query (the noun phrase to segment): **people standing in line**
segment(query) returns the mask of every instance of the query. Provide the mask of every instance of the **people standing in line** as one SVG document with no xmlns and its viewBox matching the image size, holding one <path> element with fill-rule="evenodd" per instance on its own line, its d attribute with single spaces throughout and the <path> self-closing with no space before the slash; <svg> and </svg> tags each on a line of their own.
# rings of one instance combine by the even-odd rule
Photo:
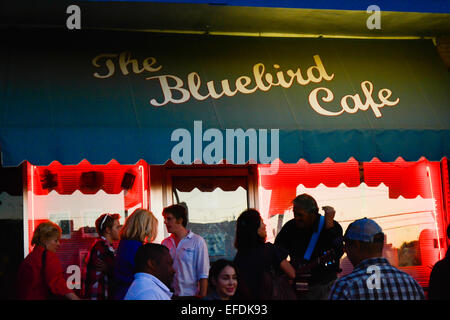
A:
<svg viewBox="0 0 450 320">
<path fill-rule="evenodd" d="M 120 240 L 114 266 L 114 284 L 113 288 L 115 300 L 122 300 L 126 293 L 134 278 L 135 255 L 139 247 L 148 242 L 153 242 L 157 235 L 157 228 L 158 222 L 153 213 L 145 209 L 139 208 L 134 211 L 126 220 L 124 225 L 121 230 L 120 235 Z"/>
<path fill-rule="evenodd" d="M 174 268 L 176 272 L 173 284 L 174 293 L 176 297 L 183 297 L 202 298 L 207 295 L 208 275 L 210 265 L 207 245 L 204 239 L 186 228 L 188 221 L 188 216 L 187 207 L 177 204 L 164 208 L 162 213 L 167 230 L 171 235 L 161 242 L 168 248 L 174 262 Z"/>
<path fill-rule="evenodd" d="M 86 274 L 84 284 L 84 298 L 92 300 L 103 300 L 112 299 L 112 291 L 111 287 L 113 283 L 115 250 L 112 243 L 119 240 L 120 230 L 121 227 L 119 222 L 120 216 L 119 214 L 113 214 L 105 213 L 98 218 L 95 222 L 95 225 L 98 236 L 98 238 L 91 248 L 87 259 Z"/>
<path fill-rule="evenodd" d="M 293 199 L 293 208 L 294 218 L 286 223 L 282 228 L 276 237 L 275 244 L 288 250 L 292 263 L 297 270 L 301 264 L 303 265 L 316 260 L 321 257 L 326 253 L 331 251 L 328 261 L 318 264 L 310 270 L 310 277 L 308 281 L 308 289 L 301 299 L 310 300 L 323 300 L 327 299 L 331 288 L 340 270 L 340 259 L 343 254 L 342 241 L 343 230 L 339 223 L 334 220 L 335 211 L 332 207 L 326 206 L 321 208 L 325 211 L 324 216 L 320 215 L 318 206 L 316 200 L 311 196 L 307 194 L 302 194 Z M 314 238 L 316 244 L 312 243 Z"/>
<path fill-rule="evenodd" d="M 237 251 L 234 261 L 235 266 L 238 277 L 238 285 L 236 295 L 236 299 L 254 299 L 252 300 L 270 299 L 265 291 L 265 275 L 272 270 L 279 273 L 283 272 L 292 280 L 295 276 L 295 271 L 287 259 L 288 254 L 287 250 L 271 243 L 266 243 L 266 227 L 258 211 L 254 209 L 248 209 L 241 213 L 237 220 L 235 244 Z"/>
<path fill-rule="evenodd" d="M 59 259 L 56 254 L 57 249 L 60 247 L 61 229 L 58 225 L 50 221 L 46 221 L 39 224 L 34 231 L 31 243 L 34 247 L 21 264 L 18 271 L 18 285 L 17 290 L 19 299 L 28 300 L 66 299 L 75 300 L 81 300 L 72 290 L 68 288 L 66 280 L 63 275 L 63 270 Z"/>
<path fill-rule="evenodd" d="M 450 251 L 448 248 L 447 250 L 445 258 L 439 261 L 434 265 L 430 275 L 429 283 L 428 300 L 450 300 Z M 450 239 L 450 223 L 447 228 L 447 238 Z"/>
<path fill-rule="evenodd" d="M 354 267 L 353 272 L 337 280 L 332 288 L 329 299 L 332 300 L 421 300 L 425 299 L 423 290 L 419 284 L 408 274 L 392 266 L 387 259 L 382 257 L 382 253 L 384 242 L 384 234 L 380 226 L 374 221 L 370 219 L 364 218 L 355 221 L 348 226 L 344 236 L 344 248 L 350 261 Z"/>
<path fill-rule="evenodd" d="M 235 294 L 238 282 L 234 264 L 233 262 L 225 259 L 220 259 L 212 263 L 209 273 L 208 284 L 208 295 L 203 300 L 230 300 Z"/>
<path fill-rule="evenodd" d="M 169 288 L 174 276 L 173 261 L 168 249 L 164 246 L 159 244 L 147 243 L 142 246 L 137 250 L 135 258 L 135 270 L 134 279 L 125 296 L 124 300 L 171 300 L 173 294 Z"/>
</svg>

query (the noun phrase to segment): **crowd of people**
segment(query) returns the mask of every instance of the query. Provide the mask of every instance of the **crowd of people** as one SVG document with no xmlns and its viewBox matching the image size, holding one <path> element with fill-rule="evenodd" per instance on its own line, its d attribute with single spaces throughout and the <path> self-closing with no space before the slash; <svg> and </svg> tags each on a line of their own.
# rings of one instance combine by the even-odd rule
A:
<svg viewBox="0 0 450 320">
<path fill-rule="evenodd" d="M 220 259 L 210 264 L 207 245 L 202 237 L 187 229 L 188 213 L 185 205 L 177 204 L 164 208 L 162 214 L 169 236 L 159 244 L 153 243 L 156 239 L 158 222 L 153 213 L 145 209 L 136 209 L 125 221 L 124 225 L 120 226 L 118 214 L 103 214 L 96 221 L 95 225 L 99 237 L 93 245 L 88 256 L 82 291 L 79 295 L 67 287 L 62 268 L 56 252 L 60 245 L 61 228 L 51 221 L 42 222 L 34 231 L 32 241 L 33 249 L 20 266 L 17 285 L 18 299 L 161 300 L 190 299 L 219 300 L 278 300 L 282 299 L 321 300 L 425 300 L 424 291 L 414 278 L 393 266 L 382 255 L 385 236 L 382 229 L 375 221 L 365 218 L 356 220 L 349 225 L 345 233 L 339 223 L 334 220 L 335 210 L 328 206 L 322 207 L 324 215 L 320 214 L 316 200 L 304 193 L 293 200 L 294 218 L 282 227 L 273 244 L 266 241 L 266 226 L 258 210 L 248 209 L 241 213 L 236 223 L 235 247 L 237 251 L 233 261 Z M 428 295 L 428 299 L 450 299 L 450 255 L 447 251 L 446 257 L 435 265 L 431 273 Z M 339 278 L 340 260 L 345 251 L 354 268 L 351 273 Z M 116 251 L 113 245 L 114 241 L 120 241 Z M 450 238 L 450 224 L 446 232 Z"/>
</svg>

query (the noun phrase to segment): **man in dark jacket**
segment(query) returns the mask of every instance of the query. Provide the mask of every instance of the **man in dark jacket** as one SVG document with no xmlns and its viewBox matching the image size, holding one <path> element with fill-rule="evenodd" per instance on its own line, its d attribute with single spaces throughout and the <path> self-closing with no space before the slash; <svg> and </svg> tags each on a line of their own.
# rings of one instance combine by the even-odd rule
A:
<svg viewBox="0 0 450 320">
<path fill-rule="evenodd" d="M 303 297 L 309 300 L 323 300 L 327 299 L 331 288 L 340 271 L 339 264 L 339 260 L 343 253 L 342 237 L 343 233 L 342 228 L 338 222 L 334 221 L 335 211 L 332 207 L 326 206 L 321 208 L 325 211 L 324 216 L 321 216 L 316 202 L 314 198 L 307 194 L 303 194 L 296 197 L 293 201 L 294 218 L 285 224 L 278 234 L 275 240 L 275 244 L 288 250 L 294 268 L 298 267 L 298 265 L 315 261 L 329 251 L 332 251 L 331 257 L 325 261 L 312 268 L 310 272 L 308 291 Z M 308 250 L 312 238 L 315 232 L 318 234 L 317 242 L 312 250 Z"/>
</svg>

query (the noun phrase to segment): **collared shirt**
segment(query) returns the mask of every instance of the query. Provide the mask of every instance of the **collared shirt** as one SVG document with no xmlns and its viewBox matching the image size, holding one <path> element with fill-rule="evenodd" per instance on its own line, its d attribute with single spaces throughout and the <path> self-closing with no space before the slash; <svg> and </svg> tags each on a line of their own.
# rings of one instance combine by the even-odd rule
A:
<svg viewBox="0 0 450 320">
<path fill-rule="evenodd" d="M 321 232 L 311 256 L 310 262 L 324 255 L 325 251 L 334 250 L 333 260 L 329 265 L 322 264 L 317 266 L 311 270 L 311 275 L 310 284 L 324 284 L 336 279 L 337 275 L 340 271 L 339 265 L 339 261 L 343 253 L 342 237 L 343 233 L 342 228 L 338 222 L 334 221 L 333 227 L 328 229 L 324 227 Z M 311 229 L 301 229 L 297 227 L 295 219 L 292 219 L 283 226 L 276 238 L 274 244 L 286 249 L 289 253 L 292 262 L 304 262 L 303 258 L 310 242 L 313 233 L 317 231 L 320 219 L 316 219 Z"/>
<path fill-rule="evenodd" d="M 162 241 L 162 245 L 164 245 L 168 248 L 173 260 L 173 267 L 176 271 L 173 282 L 174 294 L 178 296 L 195 296 L 198 292 L 198 281 L 202 279 L 208 279 L 210 264 L 207 246 L 205 240 L 200 236 L 189 231 L 186 237 L 185 237 L 179 242 L 178 246 L 176 246 L 173 234 Z"/>
<path fill-rule="evenodd" d="M 128 290 L 125 296 L 124 300 L 171 300 L 172 294 L 167 286 L 154 276 L 150 274 L 146 273 L 136 273 L 134 276 L 134 280 Z"/>
<path fill-rule="evenodd" d="M 419 284 L 408 274 L 394 267 L 384 258 L 370 258 L 363 261 L 355 267 L 352 273 L 336 281 L 331 290 L 329 300 L 421 300 L 425 299 L 423 290 Z"/>
<path fill-rule="evenodd" d="M 115 250 L 111 244 L 104 237 L 100 237 L 94 244 L 91 249 L 87 259 L 86 274 L 86 278 L 84 284 L 84 296 L 86 299 L 97 300 L 106 300 L 112 298 L 110 290 L 113 277 Z M 96 265 L 99 260 L 103 261 L 106 266 L 106 271 L 101 271 L 97 270 Z"/>
</svg>

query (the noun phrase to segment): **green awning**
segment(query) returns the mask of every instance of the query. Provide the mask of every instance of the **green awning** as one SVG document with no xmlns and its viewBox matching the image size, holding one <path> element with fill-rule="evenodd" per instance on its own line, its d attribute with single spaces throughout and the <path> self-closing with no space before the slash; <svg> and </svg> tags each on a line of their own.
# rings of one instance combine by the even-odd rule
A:
<svg viewBox="0 0 450 320">
<path fill-rule="evenodd" d="M 197 159 L 210 164 L 226 158 L 230 163 L 244 163 L 252 159 L 260 163 L 268 163 L 279 157 L 284 163 L 294 163 L 301 159 L 311 162 L 322 162 L 326 157 L 341 163 L 352 157 L 360 161 L 369 161 L 375 157 L 383 161 L 393 161 L 399 157 L 412 162 L 423 156 L 434 162 L 450 155 L 450 76 L 431 40 L 389 40 L 278 38 L 83 31 L 4 31 L 3 49 L 0 53 L 0 144 L 3 166 L 16 166 L 26 159 L 35 165 L 46 165 L 56 160 L 64 164 L 75 164 L 84 159 L 96 164 L 104 164 L 114 159 L 124 164 L 131 164 L 143 159 L 152 164 L 162 164 L 171 159 L 190 163 Z"/>
</svg>

